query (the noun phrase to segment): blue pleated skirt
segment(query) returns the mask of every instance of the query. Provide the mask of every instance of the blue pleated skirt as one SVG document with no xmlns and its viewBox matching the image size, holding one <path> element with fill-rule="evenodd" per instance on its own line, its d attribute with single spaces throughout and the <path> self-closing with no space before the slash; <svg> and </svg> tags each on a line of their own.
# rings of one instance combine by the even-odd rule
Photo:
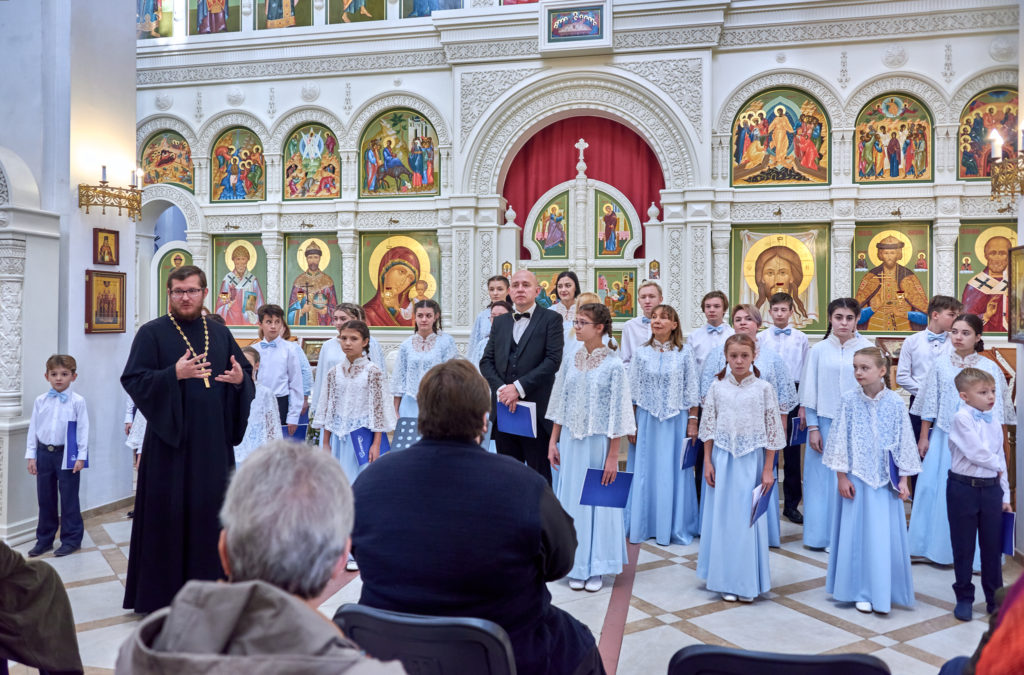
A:
<svg viewBox="0 0 1024 675">
<path fill-rule="evenodd" d="M 361 466 L 359 465 L 351 440 L 350 434 L 341 434 L 331 433 L 331 452 L 333 457 L 338 460 L 350 484 L 354 483 L 359 474 L 369 465 L 369 462 Z"/>
<path fill-rule="evenodd" d="M 574 565 L 567 575 L 571 579 L 585 580 L 594 575 L 620 574 L 627 559 L 626 544 L 622 509 L 606 507 L 582 506 L 580 501 L 587 468 L 603 469 L 609 445 L 609 439 L 604 436 L 594 435 L 579 439 L 573 439 L 567 430 L 563 430 L 559 445 L 561 464 L 556 494 L 564 510 L 573 518 L 577 541 Z"/>
<path fill-rule="evenodd" d="M 764 462 L 764 451 L 759 449 L 737 458 L 728 452 L 715 447 L 712 452 L 716 487 L 704 487 L 703 500 L 704 504 L 697 571 L 697 576 L 706 581 L 707 590 L 722 593 L 728 593 L 743 597 L 755 597 L 771 589 L 768 543 L 767 517 L 763 516 L 750 526 L 752 491 L 760 481 Z"/>
<path fill-rule="evenodd" d="M 837 600 L 843 602 L 869 602 L 875 611 L 889 612 L 892 604 L 910 607 L 915 603 L 904 504 L 887 485 L 877 488 L 871 488 L 854 475 L 847 474 L 855 489 L 854 499 L 840 498 L 835 514 L 826 580 L 826 590 Z"/>
<path fill-rule="evenodd" d="M 822 463 L 822 454 L 812 449 L 809 442 L 805 446 L 803 473 L 803 500 L 804 504 L 803 525 L 803 544 L 809 548 L 823 549 L 829 546 L 835 506 L 838 495 L 837 474 Z M 819 417 L 818 424 L 824 447 L 831 424 L 831 418 Z"/>
<path fill-rule="evenodd" d="M 413 396 L 406 394 L 402 396 L 399 406 L 398 417 L 407 417 L 418 418 L 418 402 Z"/>
<path fill-rule="evenodd" d="M 637 445 L 630 444 L 626 470 L 635 473 L 625 513 L 626 527 L 630 542 L 639 543 L 653 537 L 661 545 L 691 543 L 694 536 L 699 535 L 698 506 L 692 468 L 680 470 L 681 455 L 686 443 L 686 415 L 681 413 L 663 422 L 639 406 L 636 411 L 637 431 Z"/>
</svg>

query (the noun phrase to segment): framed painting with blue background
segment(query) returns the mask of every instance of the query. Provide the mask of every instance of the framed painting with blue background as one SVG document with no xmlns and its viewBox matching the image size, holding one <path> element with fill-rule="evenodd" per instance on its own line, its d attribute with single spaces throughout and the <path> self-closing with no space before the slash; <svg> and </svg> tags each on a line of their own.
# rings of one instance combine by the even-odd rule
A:
<svg viewBox="0 0 1024 675">
<path fill-rule="evenodd" d="M 261 141 L 255 133 L 245 127 L 234 127 L 222 133 L 215 142 L 211 152 L 210 167 L 211 185 L 210 196 L 211 202 L 234 201 L 260 201 L 266 198 L 266 164 Z"/>
<path fill-rule="evenodd" d="M 993 131 L 999 134 L 1003 140 L 1002 155 L 1004 159 L 1015 159 L 1018 151 L 1018 90 L 1008 88 L 997 88 L 983 91 L 972 98 L 961 113 L 958 135 L 958 178 L 964 180 L 985 180 L 991 176 L 992 142 L 989 137 Z"/>
<path fill-rule="evenodd" d="M 295 129 L 289 136 L 285 144 L 283 156 L 283 200 L 288 201 L 298 200 L 335 199 L 340 198 L 341 165 L 337 137 L 329 128 L 319 124 L 305 124 Z"/>
<path fill-rule="evenodd" d="M 854 181 L 860 183 L 931 182 L 933 178 L 934 130 L 931 113 L 919 99 L 897 92 L 877 97 L 864 106 L 857 117 L 854 135 Z"/>
</svg>

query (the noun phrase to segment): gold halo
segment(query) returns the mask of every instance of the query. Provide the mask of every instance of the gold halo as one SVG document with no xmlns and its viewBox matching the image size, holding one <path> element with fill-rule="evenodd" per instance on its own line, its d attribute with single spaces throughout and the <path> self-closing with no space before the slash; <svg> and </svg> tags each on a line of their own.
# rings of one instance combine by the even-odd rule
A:
<svg viewBox="0 0 1024 675">
<path fill-rule="evenodd" d="M 437 290 L 437 282 L 430 270 L 430 261 L 426 250 L 421 243 L 410 237 L 403 235 L 392 235 L 381 242 L 375 247 L 369 259 L 370 282 L 376 292 L 379 283 L 378 274 L 380 261 L 388 250 L 399 246 L 403 246 L 412 250 L 419 260 L 420 266 L 419 280 L 426 281 L 428 285 L 426 293 L 428 298 L 433 298 Z"/>
<path fill-rule="evenodd" d="M 877 267 L 882 264 L 877 253 L 877 245 L 880 241 L 888 236 L 892 236 L 904 243 L 902 257 L 897 261 L 899 265 L 906 266 L 910 261 L 914 253 L 912 243 L 907 235 L 897 230 L 890 229 L 879 232 L 870 240 L 867 253 L 872 264 Z"/>
<path fill-rule="evenodd" d="M 977 258 L 987 267 L 987 259 L 984 253 L 985 246 L 991 238 L 998 236 L 1002 236 L 1008 239 L 1011 243 L 1011 248 L 1017 245 L 1017 236 L 1015 231 L 1008 227 L 1004 226 L 997 226 L 988 228 L 977 237 L 975 244 L 975 253 Z"/>
<path fill-rule="evenodd" d="M 299 266 L 304 272 L 308 271 L 308 265 L 306 261 L 305 253 L 306 249 L 310 244 L 315 243 L 321 251 L 321 256 L 320 271 L 326 270 L 330 262 L 331 256 L 329 248 L 325 242 L 319 238 L 311 237 L 302 242 L 299 246 L 297 252 L 297 259 Z"/>
<path fill-rule="evenodd" d="M 252 271 L 257 263 L 258 255 L 254 246 L 251 242 L 243 239 L 238 239 L 229 243 L 225 251 L 224 257 L 228 272 L 233 271 L 234 267 L 231 255 L 232 251 L 239 246 L 244 247 L 249 253 L 249 259 L 247 265 L 247 270 Z"/>
<path fill-rule="evenodd" d="M 755 295 L 758 293 L 755 276 L 755 264 L 758 256 L 765 250 L 774 246 L 783 246 L 796 252 L 801 262 L 802 280 L 797 293 L 803 293 L 809 286 L 814 276 L 814 259 L 806 244 L 793 236 L 786 234 L 768 234 L 756 242 L 748 251 L 743 260 L 743 275 L 746 282 Z"/>
</svg>

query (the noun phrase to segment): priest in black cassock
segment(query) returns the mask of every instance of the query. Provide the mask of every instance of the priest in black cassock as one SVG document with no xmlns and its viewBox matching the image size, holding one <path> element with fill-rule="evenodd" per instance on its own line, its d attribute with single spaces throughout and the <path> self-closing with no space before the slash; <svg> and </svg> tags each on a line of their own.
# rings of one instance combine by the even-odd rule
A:
<svg viewBox="0 0 1024 675">
<path fill-rule="evenodd" d="M 208 291 L 205 273 L 193 265 L 172 270 L 167 285 L 171 312 L 140 327 L 120 381 L 148 422 L 140 460 L 124 607 L 144 614 L 168 605 L 188 579 L 214 580 L 223 577 L 217 546 L 220 529 L 218 516 L 234 460 L 233 447 L 242 441 L 254 392 L 251 368 L 227 327 L 204 318 L 201 311 Z"/>
</svg>

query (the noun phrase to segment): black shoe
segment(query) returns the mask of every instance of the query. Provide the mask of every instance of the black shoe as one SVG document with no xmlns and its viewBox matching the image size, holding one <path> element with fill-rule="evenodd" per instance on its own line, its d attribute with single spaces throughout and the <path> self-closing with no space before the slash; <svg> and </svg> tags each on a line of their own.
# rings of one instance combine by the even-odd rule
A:
<svg viewBox="0 0 1024 675">
<path fill-rule="evenodd" d="M 956 618 L 961 621 L 971 621 L 973 617 L 972 602 L 967 600 L 958 600 L 953 613 Z"/>
<path fill-rule="evenodd" d="M 134 515 L 134 511 L 133 510 L 126 512 L 126 517 L 130 519 L 133 519 Z"/>
<path fill-rule="evenodd" d="M 783 515 L 789 520 L 793 523 L 798 524 L 798 525 L 803 524 L 803 517 L 801 513 L 795 508 L 791 508 L 789 509 L 785 509 Z"/>
<path fill-rule="evenodd" d="M 57 557 L 61 557 L 66 556 L 80 549 L 80 546 L 75 546 L 68 544 L 63 544 L 55 551 L 54 555 Z"/>
<path fill-rule="evenodd" d="M 986 606 L 986 613 L 990 615 L 995 613 L 996 612 L 998 608 L 995 603 L 988 603 Z"/>
<path fill-rule="evenodd" d="M 28 557 L 37 557 L 49 551 L 53 548 L 52 544 L 47 544 L 37 543 L 28 553 Z"/>
</svg>

